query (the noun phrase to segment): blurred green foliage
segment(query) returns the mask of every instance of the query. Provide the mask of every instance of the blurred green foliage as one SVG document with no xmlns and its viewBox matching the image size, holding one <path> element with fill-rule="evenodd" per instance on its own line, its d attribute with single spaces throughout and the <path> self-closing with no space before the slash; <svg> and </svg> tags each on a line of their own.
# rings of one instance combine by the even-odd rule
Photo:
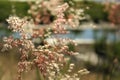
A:
<svg viewBox="0 0 120 80">
<path fill-rule="evenodd" d="M 76 7 L 80 7 L 84 9 L 85 10 L 85 14 L 87 14 L 92 18 L 90 19 L 97 23 L 99 23 L 99 21 L 108 21 L 108 13 L 109 12 L 105 11 L 105 5 L 101 3 L 90 1 L 82 1 L 75 3 L 77 4 Z"/>
<path fill-rule="evenodd" d="M 27 12 L 28 8 L 29 10 L 29 5 L 25 2 L 18 2 L 12 1 L 14 2 L 9 1 L 5 1 L 4 0 L 0 1 L 0 22 L 4 22 L 10 15 L 13 15 L 12 10 L 12 9 L 14 5 L 15 13 L 15 14 L 22 17 L 23 16 L 28 15 Z"/>
<path fill-rule="evenodd" d="M 108 79 L 109 80 L 119 80 L 117 79 L 112 79 L 116 76 L 119 75 L 119 71 L 120 59 L 120 40 L 118 39 L 117 38 L 117 32 L 119 31 L 115 30 L 112 30 L 112 35 L 113 33 L 114 35 L 114 39 L 110 41 L 110 44 L 108 41 L 108 36 L 111 31 L 111 30 L 103 30 L 103 33 L 101 37 L 100 37 L 97 35 L 97 31 L 94 32 L 94 40 L 95 38 L 94 50 L 100 59 L 101 58 L 103 60 L 102 64 L 98 64 L 96 69 L 100 70 L 104 76 L 103 79 L 103 80 L 108 80 L 107 79 L 106 79 L 106 75 L 109 75 L 110 79 Z"/>
</svg>

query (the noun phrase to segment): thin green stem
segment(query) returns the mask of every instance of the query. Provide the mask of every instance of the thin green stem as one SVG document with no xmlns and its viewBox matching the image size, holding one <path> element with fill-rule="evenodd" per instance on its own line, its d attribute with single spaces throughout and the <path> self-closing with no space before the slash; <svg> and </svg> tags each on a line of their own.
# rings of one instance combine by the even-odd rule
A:
<svg viewBox="0 0 120 80">
<path fill-rule="evenodd" d="M 36 68 L 36 80 L 45 80 L 43 76 L 39 70 L 37 66 Z"/>
</svg>

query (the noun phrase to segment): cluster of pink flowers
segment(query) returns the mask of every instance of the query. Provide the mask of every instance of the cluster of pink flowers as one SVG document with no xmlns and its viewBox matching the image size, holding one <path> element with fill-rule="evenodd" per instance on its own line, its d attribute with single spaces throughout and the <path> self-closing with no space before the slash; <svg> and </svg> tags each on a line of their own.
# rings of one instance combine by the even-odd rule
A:
<svg viewBox="0 0 120 80">
<path fill-rule="evenodd" d="M 53 25 L 54 31 L 54 33 L 65 33 L 66 31 L 64 25 L 63 27 L 63 23 L 65 25 L 67 21 L 66 20 L 64 17 L 64 13 L 63 12 L 69 7 L 67 3 L 63 4 L 65 5 L 60 6 L 59 5 L 57 10 L 56 8 L 57 14 L 57 18 L 54 22 L 54 27 Z"/>
<path fill-rule="evenodd" d="M 9 29 L 12 29 L 14 33 L 15 32 L 22 32 L 23 31 L 22 28 L 24 24 L 26 21 L 24 19 L 20 19 L 20 18 L 13 16 L 15 17 L 12 16 L 11 18 L 10 16 L 8 20 L 7 18 L 7 22 L 10 24 Z"/>
<path fill-rule="evenodd" d="M 51 16 L 58 17 L 58 14 L 61 14 L 59 13 L 57 13 L 55 9 L 56 7 L 57 6 L 58 6 L 64 3 L 64 0 L 43 0 L 39 1 L 39 0 L 34 3 L 30 2 L 29 1 L 30 6 L 30 10 L 29 8 L 28 13 L 32 15 L 36 24 L 38 24 L 42 22 L 44 24 L 48 24 L 52 23 L 52 21 L 55 21 L 53 20 L 51 21 L 51 17 Z M 62 5 L 68 9 L 66 10 L 65 11 L 59 8 L 59 11 L 61 11 L 61 10 L 65 12 L 66 13 L 67 13 L 65 17 L 64 18 L 66 19 L 66 23 L 70 26 L 75 27 L 75 26 L 79 26 L 80 22 L 80 20 L 81 20 L 85 19 L 84 10 L 82 9 L 77 8 L 73 8 L 72 6 L 69 6 L 69 4 L 65 5 Z M 72 0 L 71 0 L 67 2 L 69 2 L 69 3 L 73 4 Z M 62 16 L 64 16 L 64 12 L 63 14 L 59 15 L 59 17 Z M 70 7 L 68 8 L 67 8 L 68 6 Z"/>
<path fill-rule="evenodd" d="M 41 28 L 41 31 L 34 31 L 33 29 L 33 33 L 28 37 L 29 36 L 25 31 L 23 27 L 25 27 L 25 25 L 29 23 L 26 19 L 21 19 L 15 16 L 13 16 L 8 19 L 7 20 L 10 26 L 8 27 L 14 32 L 19 32 L 20 36 L 20 38 L 16 39 L 13 37 L 4 38 L 5 45 L 4 46 L 3 50 L 6 50 L 10 48 L 17 47 L 21 56 L 18 65 L 18 75 L 17 80 L 21 80 L 22 78 L 22 74 L 25 70 L 26 71 L 30 70 L 32 66 L 39 68 L 40 71 L 43 76 L 46 80 L 52 80 L 56 79 L 65 80 L 71 80 L 76 79 L 74 80 L 79 80 L 79 76 L 78 76 L 79 72 L 76 74 L 72 76 L 70 76 L 67 74 L 63 75 L 60 71 L 64 65 L 65 63 L 66 65 L 65 55 L 63 54 L 70 55 L 74 54 L 74 52 L 69 50 L 69 47 L 66 45 L 70 43 L 75 45 L 73 41 L 68 39 L 59 39 L 57 38 L 55 43 L 54 44 L 48 44 L 50 43 L 46 41 L 46 37 L 48 37 L 50 36 L 49 29 L 45 29 Z M 68 8 L 68 4 L 66 3 L 58 7 L 57 12 L 57 18 L 54 23 L 53 31 L 50 32 L 54 34 L 55 33 L 63 33 L 67 31 L 61 26 L 66 23 L 66 19 L 65 21 L 63 12 Z M 34 44 L 33 39 L 36 38 L 40 38 L 41 40 L 40 44 L 37 46 Z M 71 64 L 69 69 L 68 72 L 72 72 L 71 71 L 73 68 L 73 64 Z M 88 73 L 87 69 L 86 72 L 87 73 Z M 78 77 L 76 77 L 77 75 Z M 46 36 L 47 35 L 49 36 Z"/>
<path fill-rule="evenodd" d="M 114 4 L 114 6 L 113 4 L 109 10 L 109 20 L 114 24 L 120 24 L 120 9 L 119 11 L 120 7 L 120 4 Z"/>
</svg>

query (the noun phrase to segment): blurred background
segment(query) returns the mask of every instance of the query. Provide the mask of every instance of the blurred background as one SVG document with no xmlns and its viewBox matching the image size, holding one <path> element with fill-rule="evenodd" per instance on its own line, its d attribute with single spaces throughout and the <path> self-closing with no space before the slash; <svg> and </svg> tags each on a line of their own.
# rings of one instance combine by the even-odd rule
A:
<svg viewBox="0 0 120 80">
<path fill-rule="evenodd" d="M 90 74 L 83 76 L 82 76 L 81 80 L 120 80 L 120 0 L 64 0 L 64 1 L 69 3 L 70 5 L 69 1 L 75 2 L 74 3 L 74 5 L 72 5 L 74 8 L 83 9 L 85 18 L 79 21 L 80 25 L 75 28 L 68 29 L 69 32 L 70 30 L 70 33 L 62 35 L 63 34 L 57 35 L 60 37 L 66 38 L 66 37 L 76 41 L 78 44 L 77 46 L 69 45 L 70 49 L 73 51 L 79 52 L 80 53 L 73 56 L 72 57 L 72 61 L 76 63 L 77 67 L 86 68 L 90 71 Z M 11 15 L 16 15 L 20 17 L 29 16 L 33 17 L 33 15 L 29 14 L 30 4 L 28 1 L 32 1 L 33 2 L 37 0 L 0 0 L 0 49 L 2 49 L 2 41 L 4 36 L 14 35 L 13 36 L 18 38 L 17 34 L 12 33 L 11 31 L 6 28 L 8 28 L 8 24 L 5 20 Z M 17 54 L 17 50 L 16 48 L 8 51 L 2 52 L 1 50 L 0 55 L 0 80 L 13 80 L 16 72 L 16 68 L 17 63 L 19 60 L 19 55 Z M 51 23 L 54 19 L 54 15 L 50 14 L 49 15 L 45 15 L 42 12 L 42 16 L 46 16 L 43 18 L 41 22 L 37 22 L 34 24 L 41 25 L 47 25 Z M 28 73 L 26 73 L 24 77 L 24 80 L 32 80 Z M 30 75 L 36 76 L 32 73 Z"/>
</svg>

